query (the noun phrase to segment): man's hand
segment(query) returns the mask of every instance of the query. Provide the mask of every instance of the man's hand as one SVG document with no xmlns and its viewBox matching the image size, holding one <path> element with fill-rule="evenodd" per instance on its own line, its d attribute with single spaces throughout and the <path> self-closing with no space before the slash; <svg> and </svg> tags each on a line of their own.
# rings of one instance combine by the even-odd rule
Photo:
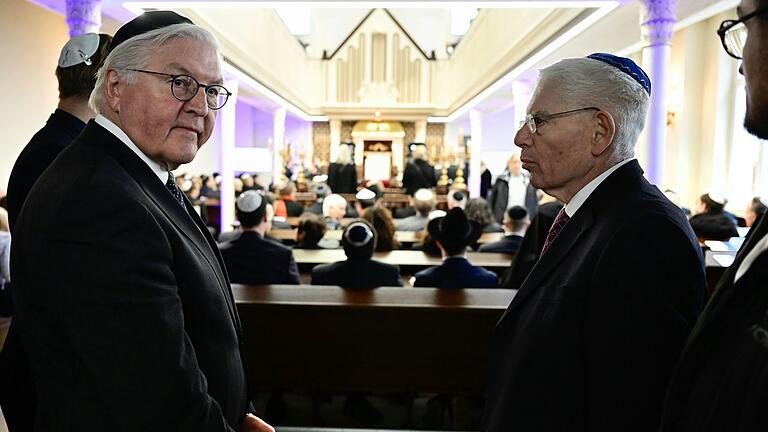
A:
<svg viewBox="0 0 768 432">
<path fill-rule="evenodd" d="M 241 432 L 275 432 L 274 428 L 259 418 L 251 414 L 247 414 L 244 421 L 242 425 Z"/>
</svg>

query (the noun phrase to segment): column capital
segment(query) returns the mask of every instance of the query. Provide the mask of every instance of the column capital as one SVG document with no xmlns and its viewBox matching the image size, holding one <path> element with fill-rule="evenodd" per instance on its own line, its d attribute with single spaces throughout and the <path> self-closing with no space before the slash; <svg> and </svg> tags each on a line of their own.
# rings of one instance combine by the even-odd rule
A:
<svg viewBox="0 0 768 432">
<path fill-rule="evenodd" d="M 675 15 L 676 4 L 675 0 L 642 0 L 641 5 L 640 18 L 641 34 L 644 42 L 650 46 L 663 45 L 668 45 L 673 36 L 673 27 L 676 22 L 676 13 Z"/>
<path fill-rule="evenodd" d="M 69 35 L 72 37 L 86 33 L 98 33 L 101 26 L 101 0 L 66 0 L 66 21 L 69 27 Z"/>
</svg>

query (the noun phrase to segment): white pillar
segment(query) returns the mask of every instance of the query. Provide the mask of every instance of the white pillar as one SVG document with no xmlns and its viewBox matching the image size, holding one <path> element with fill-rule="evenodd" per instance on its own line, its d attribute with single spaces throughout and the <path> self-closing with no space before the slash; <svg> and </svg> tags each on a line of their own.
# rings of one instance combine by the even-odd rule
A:
<svg viewBox="0 0 768 432">
<path fill-rule="evenodd" d="M 101 26 L 101 0 L 66 0 L 66 21 L 69 27 L 69 35 L 72 37 L 86 33 L 98 33 Z"/>
<path fill-rule="evenodd" d="M 650 182 L 663 188 L 663 163 L 665 151 L 667 128 L 667 80 L 671 56 L 671 49 L 670 42 L 673 36 L 673 26 L 676 21 L 674 0 L 642 0 L 640 23 L 643 39 L 647 46 L 643 48 L 642 57 L 643 68 L 651 79 L 652 87 L 649 112 L 646 124 L 646 144 L 648 157 L 647 166 L 647 176 Z"/>
<path fill-rule="evenodd" d="M 467 184 L 470 197 L 480 197 L 480 179 L 481 175 L 480 168 L 480 155 L 482 151 L 482 113 L 477 110 L 473 109 L 469 111 L 470 123 L 471 147 L 471 157 L 469 163 L 469 178 Z"/>
<path fill-rule="evenodd" d="M 272 183 L 276 183 L 281 180 L 282 169 L 284 165 L 283 160 L 283 152 L 285 149 L 285 128 L 286 108 L 278 108 L 273 115 L 273 133 L 272 137 L 273 145 L 273 158 L 272 179 Z"/>
<path fill-rule="evenodd" d="M 426 120 L 418 120 L 414 122 L 414 141 L 417 142 L 426 143 L 426 132 L 427 124 Z"/>
<path fill-rule="evenodd" d="M 341 141 L 340 139 L 341 129 L 341 120 L 330 120 L 330 158 L 329 163 L 335 161 L 338 155 L 339 146 Z"/>
<path fill-rule="evenodd" d="M 224 85 L 232 94 L 225 105 L 220 111 L 221 133 L 220 153 L 221 173 L 220 198 L 220 224 L 222 232 L 230 231 L 235 220 L 235 214 L 234 159 L 236 140 L 236 110 L 238 87 L 238 80 L 227 80 Z"/>
</svg>

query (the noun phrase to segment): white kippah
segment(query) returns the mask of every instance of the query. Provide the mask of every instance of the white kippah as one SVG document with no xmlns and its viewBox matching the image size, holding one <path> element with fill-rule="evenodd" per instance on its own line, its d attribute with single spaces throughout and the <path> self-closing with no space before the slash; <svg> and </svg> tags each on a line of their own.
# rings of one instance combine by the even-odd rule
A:
<svg viewBox="0 0 768 432">
<path fill-rule="evenodd" d="M 432 221 L 431 220 L 442 217 L 445 217 L 447 213 L 445 211 L 441 210 L 433 210 L 435 211 L 430 212 L 428 216 L 428 220 Z"/>
<path fill-rule="evenodd" d="M 371 200 L 375 199 L 376 195 L 374 192 L 369 189 L 365 188 L 359 191 L 358 191 L 356 195 L 356 199 L 361 200 Z"/>
<path fill-rule="evenodd" d="M 710 199 L 716 203 L 721 205 L 725 205 L 727 202 L 727 198 L 721 193 L 713 191 L 712 191 L 708 193 Z"/>
<path fill-rule="evenodd" d="M 84 63 L 90 66 L 92 62 L 91 58 L 98 50 L 100 39 L 99 35 L 94 33 L 86 33 L 72 38 L 66 43 L 61 52 L 58 62 L 58 66 L 62 68 L 66 68 L 78 65 Z"/>
<path fill-rule="evenodd" d="M 414 199 L 418 200 L 419 201 L 428 201 L 432 199 L 433 199 L 434 195 L 432 191 L 428 189 L 418 189 L 414 195 Z"/>
<path fill-rule="evenodd" d="M 242 193 L 238 198 L 236 202 L 237 208 L 241 211 L 247 213 L 253 212 L 258 209 L 261 205 L 263 200 L 263 195 L 259 192 L 250 190 Z"/>
</svg>

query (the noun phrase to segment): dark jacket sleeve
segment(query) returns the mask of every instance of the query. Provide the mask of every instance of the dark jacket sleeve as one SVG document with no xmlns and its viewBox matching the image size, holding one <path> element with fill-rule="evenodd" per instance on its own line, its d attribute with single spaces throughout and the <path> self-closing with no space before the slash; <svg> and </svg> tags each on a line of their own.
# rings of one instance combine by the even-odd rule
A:
<svg viewBox="0 0 768 432">
<path fill-rule="evenodd" d="M 291 250 L 288 250 L 288 265 L 287 284 L 297 284 L 295 285 L 301 284 L 301 282 L 297 264 L 294 258 Z"/>
<path fill-rule="evenodd" d="M 700 250 L 681 228 L 662 214 L 628 222 L 606 245 L 595 271 L 596 276 L 583 305 L 586 309 L 583 333 L 585 337 L 584 360 L 590 379 L 585 392 L 589 407 L 598 407 L 599 412 L 588 412 L 589 430 L 657 431 L 664 396 L 673 368 L 701 308 L 706 290 L 704 271 Z M 630 418 L 636 420 L 630 428 L 625 421 Z"/>
<path fill-rule="evenodd" d="M 69 229 L 56 231 L 53 240 L 47 243 L 47 256 L 40 259 L 51 264 L 46 269 L 56 275 L 55 289 L 46 292 L 51 301 L 59 302 L 58 315 L 51 317 L 67 337 L 75 358 L 88 370 L 94 384 L 91 388 L 105 404 L 103 408 L 125 430 L 232 431 L 224 419 L 219 405 L 207 392 L 207 381 L 199 367 L 195 351 L 185 331 L 185 319 L 174 270 L 175 258 L 165 233 L 149 211 L 137 203 L 126 200 L 110 200 L 105 204 L 68 207 L 80 210 L 89 209 L 88 218 L 83 218 L 81 213 L 64 216 L 61 223 Z"/>
</svg>

